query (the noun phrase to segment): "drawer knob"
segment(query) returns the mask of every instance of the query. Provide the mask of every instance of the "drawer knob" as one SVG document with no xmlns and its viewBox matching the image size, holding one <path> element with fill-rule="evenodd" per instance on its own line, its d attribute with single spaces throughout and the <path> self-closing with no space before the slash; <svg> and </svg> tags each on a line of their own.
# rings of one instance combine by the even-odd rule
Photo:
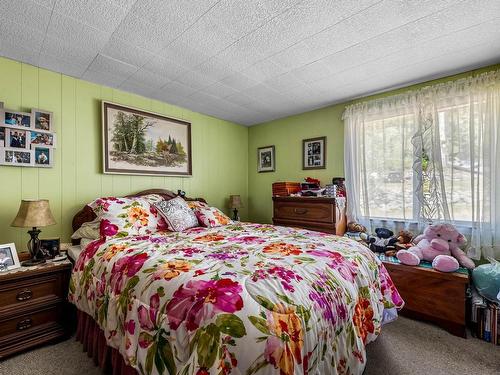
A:
<svg viewBox="0 0 500 375">
<path fill-rule="evenodd" d="M 32 291 L 28 289 L 24 289 L 17 294 L 16 299 L 19 301 L 23 301 L 31 299 L 33 295 Z"/>
<path fill-rule="evenodd" d="M 28 318 L 27 319 L 21 320 L 21 321 L 17 323 L 17 330 L 21 331 L 29 328 L 32 326 L 32 319 Z"/>
<path fill-rule="evenodd" d="M 294 212 L 297 214 L 298 214 L 302 215 L 307 213 L 308 211 L 307 209 L 303 208 L 294 208 Z"/>
</svg>

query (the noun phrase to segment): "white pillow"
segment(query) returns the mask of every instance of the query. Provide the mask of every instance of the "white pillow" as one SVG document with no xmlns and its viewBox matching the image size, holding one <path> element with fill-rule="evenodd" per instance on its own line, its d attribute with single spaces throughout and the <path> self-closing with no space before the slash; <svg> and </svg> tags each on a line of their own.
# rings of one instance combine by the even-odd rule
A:
<svg viewBox="0 0 500 375">
<path fill-rule="evenodd" d="M 187 229 L 198 226 L 198 220 L 194 212 L 189 207 L 185 200 L 179 197 L 165 201 L 161 201 L 154 204 L 160 214 L 165 220 L 168 226 L 169 230 L 178 232 Z"/>
<path fill-rule="evenodd" d="M 100 237 L 100 219 L 98 218 L 90 222 L 86 222 L 82 224 L 80 228 L 75 231 L 71 237 L 73 239 L 79 239 L 83 238 L 94 239 L 99 239 Z"/>
</svg>

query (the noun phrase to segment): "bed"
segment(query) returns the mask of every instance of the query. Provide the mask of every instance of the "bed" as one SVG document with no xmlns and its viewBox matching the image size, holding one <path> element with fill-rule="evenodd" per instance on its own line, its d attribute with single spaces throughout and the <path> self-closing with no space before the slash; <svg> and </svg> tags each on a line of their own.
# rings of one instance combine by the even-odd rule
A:
<svg viewBox="0 0 500 375">
<path fill-rule="evenodd" d="M 385 268 L 369 249 L 349 239 L 319 232 L 262 224 L 235 222 L 226 225 L 210 228 L 197 227 L 180 232 L 157 231 L 147 235 L 108 238 L 97 240 L 83 249 L 76 262 L 71 278 L 69 299 L 77 307 L 79 320 L 77 336 L 89 353 L 101 367 L 111 367 L 116 374 L 253 374 L 362 374 L 366 363 L 366 345 L 380 334 L 383 320 L 393 316 L 403 303 Z M 85 207 L 74 219 L 74 228 L 94 218 Z M 168 199 L 176 196 L 172 192 L 154 190 Z"/>
</svg>

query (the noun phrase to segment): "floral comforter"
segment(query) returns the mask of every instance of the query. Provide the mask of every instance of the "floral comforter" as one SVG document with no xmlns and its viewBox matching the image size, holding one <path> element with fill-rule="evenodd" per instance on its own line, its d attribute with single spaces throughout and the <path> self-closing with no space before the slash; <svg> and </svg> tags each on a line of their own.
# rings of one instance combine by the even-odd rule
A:
<svg viewBox="0 0 500 375">
<path fill-rule="evenodd" d="M 81 310 L 92 316 L 103 330 L 110 346 L 119 349 L 125 360 L 143 374 L 248 374 L 281 374 L 361 374 L 366 362 L 365 345 L 376 338 L 380 331 L 384 308 L 401 308 L 403 303 L 384 267 L 368 249 L 346 238 L 315 232 L 268 225 L 239 223 L 210 229 L 196 228 L 177 233 L 162 233 L 94 241 L 83 251 L 75 266 L 70 285 L 70 300 Z"/>
</svg>

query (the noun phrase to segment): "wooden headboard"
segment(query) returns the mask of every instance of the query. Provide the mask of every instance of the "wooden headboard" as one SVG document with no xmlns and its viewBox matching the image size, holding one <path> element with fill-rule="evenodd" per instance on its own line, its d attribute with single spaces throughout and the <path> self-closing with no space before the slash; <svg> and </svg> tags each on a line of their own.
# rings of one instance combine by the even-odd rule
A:
<svg viewBox="0 0 500 375">
<path fill-rule="evenodd" d="M 73 218 L 72 223 L 73 232 L 80 228 L 82 224 L 86 222 L 92 221 L 97 217 L 93 211 L 89 206 L 85 205 L 79 212 L 77 212 Z M 167 201 L 178 196 L 177 194 L 169 190 L 163 189 L 150 189 L 148 190 L 140 191 L 140 192 L 128 195 L 125 197 L 137 197 L 152 194 L 157 194 L 163 196 Z M 190 201 L 195 200 L 200 201 L 207 203 L 203 198 L 190 198 L 184 197 L 185 200 Z"/>
</svg>

